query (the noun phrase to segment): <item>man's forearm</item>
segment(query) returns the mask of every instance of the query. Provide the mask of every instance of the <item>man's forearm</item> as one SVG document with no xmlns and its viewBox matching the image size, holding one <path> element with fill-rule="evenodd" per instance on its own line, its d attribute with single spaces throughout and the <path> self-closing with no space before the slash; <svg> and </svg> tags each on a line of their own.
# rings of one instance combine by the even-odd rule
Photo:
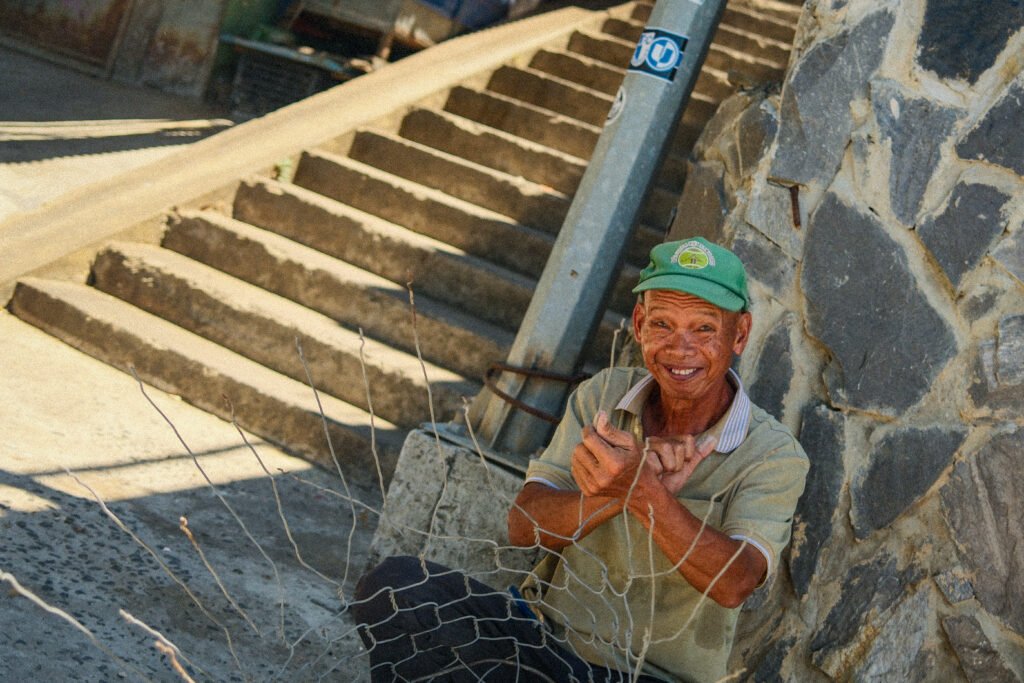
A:
<svg viewBox="0 0 1024 683">
<path fill-rule="evenodd" d="M 560 490 L 537 482 L 530 482 L 525 485 L 509 512 L 508 519 L 509 541 L 516 546 L 527 547 L 539 544 L 547 549 L 557 551 L 588 534 L 601 524 L 622 511 L 622 501 L 616 498 L 599 496 L 584 496 L 581 492 Z"/>
<path fill-rule="evenodd" d="M 655 543 L 689 583 L 698 591 L 705 592 L 715 601 L 727 607 L 737 607 L 759 584 L 767 568 L 766 560 L 758 550 L 720 532 L 692 514 L 664 487 L 650 486 L 637 489 L 627 500 L 627 510 L 650 531 Z"/>
</svg>

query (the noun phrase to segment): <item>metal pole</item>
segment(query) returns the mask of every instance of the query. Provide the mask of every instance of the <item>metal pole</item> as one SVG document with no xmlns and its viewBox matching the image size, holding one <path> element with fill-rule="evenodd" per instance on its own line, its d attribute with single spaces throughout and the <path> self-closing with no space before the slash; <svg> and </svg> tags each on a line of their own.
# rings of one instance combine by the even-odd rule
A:
<svg viewBox="0 0 1024 683">
<path fill-rule="evenodd" d="M 624 248 L 670 137 L 693 88 L 725 5 L 725 0 L 660 0 L 655 6 L 634 53 L 626 75 L 508 357 L 508 364 L 572 375 L 581 365 L 583 348 L 599 324 Z M 512 408 L 508 403 L 485 390 L 474 406 L 470 418 L 483 442 L 496 451 L 530 454 L 545 444 L 552 426 L 537 418 Z M 503 392 L 547 412 L 558 413 L 566 396 L 565 384 L 505 373 L 498 385 Z"/>
</svg>

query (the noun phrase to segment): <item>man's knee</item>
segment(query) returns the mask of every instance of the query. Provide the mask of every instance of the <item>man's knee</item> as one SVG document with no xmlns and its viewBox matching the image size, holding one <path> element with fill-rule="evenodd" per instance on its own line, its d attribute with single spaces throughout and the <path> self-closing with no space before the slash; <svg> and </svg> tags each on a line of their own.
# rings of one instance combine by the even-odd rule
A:
<svg viewBox="0 0 1024 683">
<path fill-rule="evenodd" d="M 401 588 L 422 581 L 425 577 L 421 559 L 409 556 L 397 556 L 387 558 L 378 565 L 365 573 L 358 581 L 355 592 L 355 599 L 360 602 L 368 601 L 384 590 Z"/>
</svg>

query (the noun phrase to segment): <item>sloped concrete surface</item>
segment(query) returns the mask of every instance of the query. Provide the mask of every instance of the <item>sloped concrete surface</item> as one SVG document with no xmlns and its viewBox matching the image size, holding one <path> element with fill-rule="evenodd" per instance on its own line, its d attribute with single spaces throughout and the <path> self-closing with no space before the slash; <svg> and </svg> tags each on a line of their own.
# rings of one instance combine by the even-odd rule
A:
<svg viewBox="0 0 1024 683">
<path fill-rule="evenodd" d="M 251 542 L 209 486 L 167 423 L 148 402 L 132 378 L 75 350 L 5 312 L 0 312 L 1 393 L 5 398 L 0 423 L 0 568 L 44 600 L 70 613 L 122 660 L 112 659 L 66 621 L 45 612 L 0 580 L 0 679 L 52 681 L 180 680 L 152 645 L 153 638 L 117 615 L 120 608 L 160 631 L 192 662 L 184 666 L 200 680 L 267 680 L 283 670 L 285 680 L 309 680 L 341 663 L 334 680 L 364 680 L 358 644 L 342 611 L 340 591 L 352 589 L 377 519 L 360 507 L 354 519 L 348 502 L 315 487 L 343 491 L 339 478 L 250 437 L 267 468 L 275 474 L 285 515 L 303 560 L 339 586 L 299 564 L 279 518 L 270 481 L 233 426 L 154 388 L 146 392 L 171 420 L 221 493 L 265 550 L 273 566 Z M 162 562 L 193 591 L 210 615 L 204 613 L 148 552 L 106 516 L 90 492 L 65 472 L 65 467 L 96 491 L 125 525 L 153 549 Z M 230 594 L 260 631 L 260 635 L 233 609 L 178 526 L 182 515 Z M 296 646 L 292 662 L 280 634 L 282 614 L 289 643 L 314 630 Z M 363 501 L 379 510 L 379 491 L 352 491 Z M 229 652 L 224 628 L 230 632 L 240 667 Z"/>
</svg>

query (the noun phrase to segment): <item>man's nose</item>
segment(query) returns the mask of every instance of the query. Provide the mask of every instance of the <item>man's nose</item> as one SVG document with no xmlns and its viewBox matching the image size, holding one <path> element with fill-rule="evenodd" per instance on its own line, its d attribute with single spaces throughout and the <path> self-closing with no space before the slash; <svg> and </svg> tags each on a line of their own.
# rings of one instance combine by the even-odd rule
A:
<svg viewBox="0 0 1024 683">
<path fill-rule="evenodd" d="M 678 329 L 673 331 L 670 341 L 672 348 L 684 351 L 689 351 L 695 348 L 695 336 L 687 330 Z"/>
</svg>

